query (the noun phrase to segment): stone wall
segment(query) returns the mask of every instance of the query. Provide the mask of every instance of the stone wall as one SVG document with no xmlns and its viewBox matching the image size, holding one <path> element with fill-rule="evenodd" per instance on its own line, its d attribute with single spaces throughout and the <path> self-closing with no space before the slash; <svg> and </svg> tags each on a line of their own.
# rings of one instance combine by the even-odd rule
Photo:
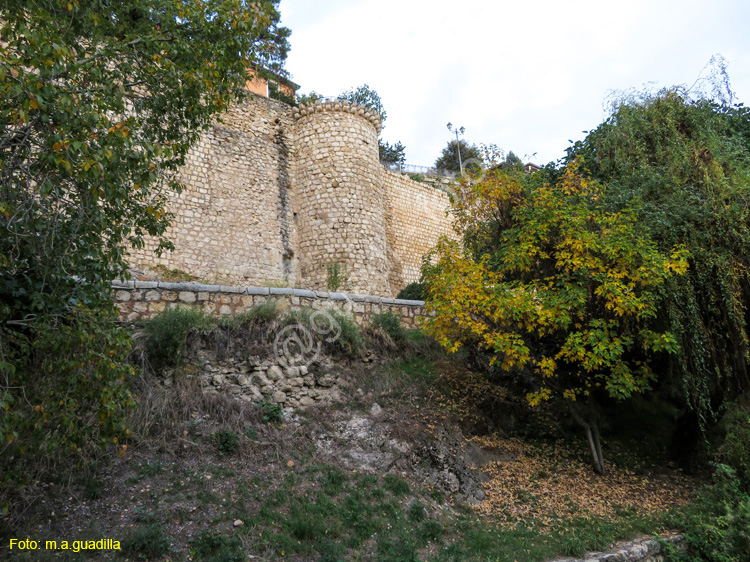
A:
<svg viewBox="0 0 750 562">
<path fill-rule="evenodd" d="M 312 110 L 297 114 L 297 146 L 295 204 L 299 231 L 300 279 L 302 287 L 313 289 L 325 289 L 329 265 L 339 264 L 343 267 L 350 287 L 359 292 L 383 295 L 391 294 L 388 278 L 390 267 L 387 257 L 386 218 L 386 196 L 378 156 L 377 124 L 355 112 L 358 106 L 330 103 L 314 105 Z"/>
<path fill-rule="evenodd" d="M 454 236 L 447 213 L 450 202 L 447 193 L 426 184 L 412 180 L 407 176 L 382 168 L 383 174 L 382 179 L 388 198 L 387 218 L 388 222 L 387 232 L 388 238 L 389 260 L 391 264 L 389 280 L 394 294 L 409 283 L 419 280 L 422 258 L 436 243 L 441 235 Z"/>
<path fill-rule="evenodd" d="M 223 115 L 223 123 L 216 123 L 190 151 L 180 177 L 186 188 L 179 194 L 172 194 L 170 210 L 175 214 L 175 220 L 166 235 L 175 244 L 175 251 L 159 258 L 152 252 L 156 244 L 151 240 L 140 250 L 131 250 L 130 265 L 138 269 L 148 269 L 160 264 L 172 269 L 179 269 L 208 282 L 262 285 L 295 283 L 295 270 L 293 252 L 296 236 L 288 192 L 290 183 L 288 131 L 292 129 L 293 120 L 288 106 L 275 100 L 253 96 Z"/>
<path fill-rule="evenodd" d="M 404 326 L 414 328 L 425 313 L 423 302 L 379 297 L 375 296 L 281 288 L 208 285 L 193 283 L 174 283 L 142 281 L 113 282 L 114 300 L 123 320 L 132 321 L 149 318 L 167 309 L 181 306 L 201 309 L 208 314 L 217 315 L 240 314 L 256 305 L 275 300 L 281 307 L 298 310 L 307 306 L 313 309 L 335 308 L 349 315 L 360 325 L 366 324 L 371 316 L 389 311 L 398 316 Z"/>
<path fill-rule="evenodd" d="M 295 109 L 278 101 L 250 94 L 247 100 L 228 111 L 191 150 L 179 177 L 186 187 L 181 194 L 172 194 L 169 210 L 176 216 L 166 235 L 175 244 L 175 251 L 158 258 L 153 253 L 155 242 L 148 239 L 145 248 L 130 250 L 130 264 L 134 269 L 148 272 L 159 265 L 188 273 L 203 282 L 230 285 L 278 285 L 326 291 L 329 265 L 338 264 L 348 282 L 341 290 L 391 297 L 407 284 L 418 279 L 423 254 L 433 246 L 440 235 L 450 233 L 450 222 L 445 213 L 449 200 L 445 193 L 383 168 L 378 160 L 379 117 L 364 107 L 343 102 L 321 102 Z"/>
</svg>

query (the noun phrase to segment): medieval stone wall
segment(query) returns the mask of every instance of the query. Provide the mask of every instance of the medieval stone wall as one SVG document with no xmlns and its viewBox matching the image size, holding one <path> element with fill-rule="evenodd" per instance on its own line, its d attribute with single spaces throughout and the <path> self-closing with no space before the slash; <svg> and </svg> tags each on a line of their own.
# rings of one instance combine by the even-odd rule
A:
<svg viewBox="0 0 750 562">
<path fill-rule="evenodd" d="M 410 282 L 419 280 L 422 258 L 436 243 L 440 235 L 454 236 L 447 213 L 449 205 L 449 198 L 447 193 L 426 184 L 412 180 L 407 176 L 382 168 L 382 179 L 388 198 L 387 218 L 389 223 L 387 227 L 389 255 L 391 267 L 389 280 L 394 294 Z"/>
<path fill-rule="evenodd" d="M 252 95 L 229 111 L 193 146 L 179 175 L 186 188 L 179 194 L 172 194 L 169 210 L 176 216 L 166 235 L 175 245 L 175 251 L 156 258 L 153 239 L 129 254 L 132 268 L 158 274 L 153 268 L 160 266 L 183 271 L 206 283 L 233 285 L 282 286 L 326 291 L 330 266 L 337 264 L 346 282 L 339 290 L 390 297 L 410 282 L 418 280 L 422 257 L 435 243 L 439 235 L 450 232 L 445 193 L 384 169 L 378 162 L 378 135 L 381 125 L 379 117 L 362 106 L 341 102 L 321 102 L 296 109 L 272 99 Z"/>
<path fill-rule="evenodd" d="M 325 289 L 329 266 L 339 263 L 349 286 L 358 292 L 377 295 L 388 295 L 391 291 L 388 281 L 390 267 L 387 256 L 386 217 L 387 199 L 378 157 L 378 133 L 375 124 L 356 113 L 344 110 L 343 104 L 318 104 L 315 111 L 298 115 L 296 145 L 297 149 L 295 203 L 299 233 L 300 282 L 304 288 Z"/>
</svg>

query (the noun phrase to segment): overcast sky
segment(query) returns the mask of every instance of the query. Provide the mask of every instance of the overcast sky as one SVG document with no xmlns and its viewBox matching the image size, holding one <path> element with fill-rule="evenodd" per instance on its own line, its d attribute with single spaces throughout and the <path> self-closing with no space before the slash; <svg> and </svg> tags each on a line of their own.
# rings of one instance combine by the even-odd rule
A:
<svg viewBox="0 0 750 562">
<path fill-rule="evenodd" d="M 605 103 L 612 91 L 693 84 L 714 54 L 721 54 L 727 62 L 731 85 L 739 100 L 750 105 L 750 0 L 631 0 L 615 2 L 604 0 L 531 0 L 524 2 L 465 0 L 449 2 L 437 0 L 281 0 L 282 24 L 292 29 L 290 54 L 286 66 L 304 93 L 314 91 L 331 97 L 366 82 L 379 93 L 388 116 L 381 138 L 392 143 L 400 140 L 406 147 L 407 163 L 431 166 L 451 137 L 446 125 L 449 121 L 466 129 L 465 140 L 472 143 L 493 143 L 541 165 L 562 157 L 570 139 L 580 139 L 606 117 Z"/>
</svg>

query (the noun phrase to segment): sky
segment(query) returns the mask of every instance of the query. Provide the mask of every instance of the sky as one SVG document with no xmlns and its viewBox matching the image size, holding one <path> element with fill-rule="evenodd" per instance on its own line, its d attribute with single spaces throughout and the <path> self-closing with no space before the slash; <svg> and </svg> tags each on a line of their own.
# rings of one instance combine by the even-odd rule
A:
<svg viewBox="0 0 750 562">
<path fill-rule="evenodd" d="M 281 23 L 292 30 L 291 47 L 286 67 L 302 93 L 316 92 L 329 97 L 366 83 L 378 92 L 388 116 L 380 139 L 405 144 L 408 164 L 431 166 L 453 136 L 446 126 L 448 122 L 465 127 L 464 141 L 475 144 L 494 144 L 506 152 L 512 150 L 526 162 L 542 164 L 562 158 L 571 141 L 580 140 L 607 117 L 607 102 L 619 93 L 679 85 L 692 86 L 715 54 L 723 57 L 737 101 L 750 105 L 750 0 L 534 0 L 510 2 L 503 0 L 429 0 L 280 0 Z"/>
</svg>

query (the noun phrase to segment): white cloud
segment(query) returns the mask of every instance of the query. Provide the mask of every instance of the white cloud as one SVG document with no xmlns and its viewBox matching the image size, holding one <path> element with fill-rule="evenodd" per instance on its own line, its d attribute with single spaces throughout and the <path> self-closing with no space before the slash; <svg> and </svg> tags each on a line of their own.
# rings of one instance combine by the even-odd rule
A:
<svg viewBox="0 0 750 562">
<path fill-rule="evenodd" d="M 641 87 L 649 81 L 662 86 L 692 83 L 713 54 L 722 53 L 728 61 L 732 85 L 742 101 L 750 99 L 750 37 L 745 28 L 750 18 L 750 4 L 742 0 L 634 0 L 616 3 L 599 0 L 538 0 L 519 2 L 393 0 L 325 1 L 281 0 L 282 22 L 292 29 L 292 48 L 287 66 L 304 91 L 314 90 L 330 96 L 366 82 L 380 93 L 389 116 L 382 137 L 406 144 L 409 163 L 430 165 L 451 137 L 444 125 L 449 121 L 465 126 L 467 141 L 493 143 L 521 154 L 537 154 L 534 160 L 543 163 L 563 156 L 568 140 L 582 138 L 582 130 L 595 127 L 604 117 L 602 103 L 610 91 Z"/>
</svg>

